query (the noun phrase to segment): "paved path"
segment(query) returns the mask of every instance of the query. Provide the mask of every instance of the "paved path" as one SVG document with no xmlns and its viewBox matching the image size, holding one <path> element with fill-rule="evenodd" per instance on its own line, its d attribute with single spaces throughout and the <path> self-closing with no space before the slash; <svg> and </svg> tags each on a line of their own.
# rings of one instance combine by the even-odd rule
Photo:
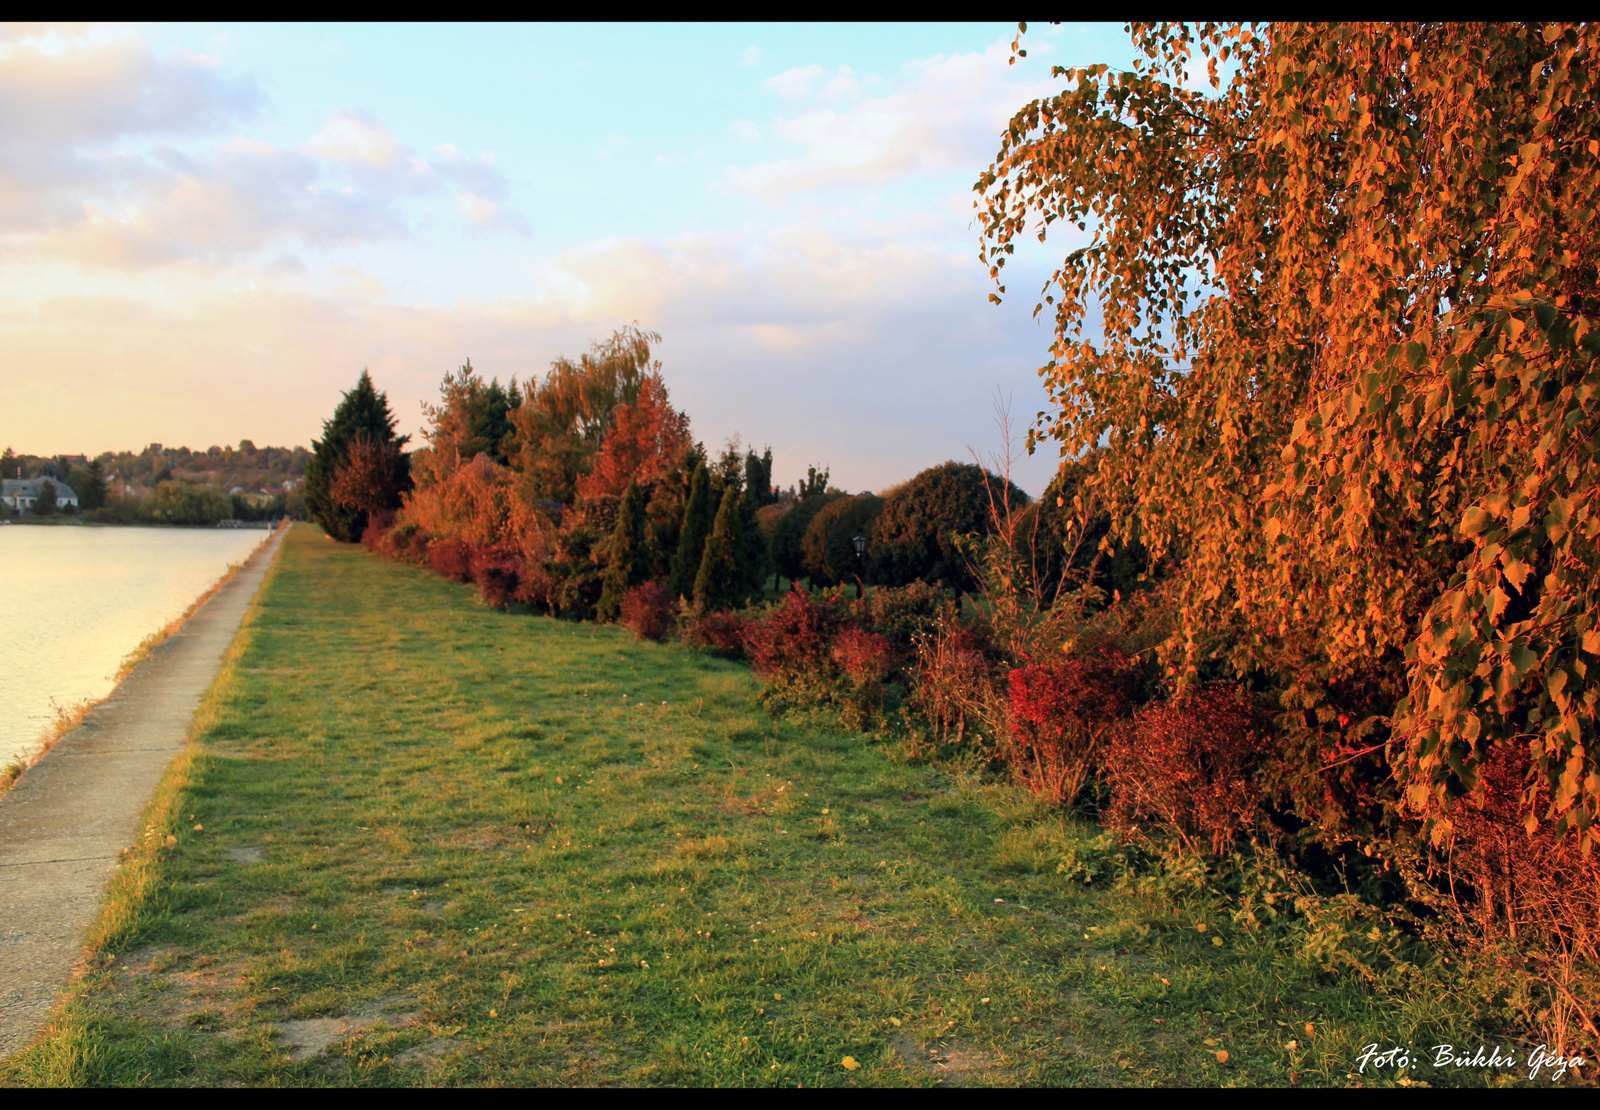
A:
<svg viewBox="0 0 1600 1110">
<path fill-rule="evenodd" d="M 26 1045 L 49 1014 L 81 956 L 84 933 L 95 918 L 120 851 L 136 843 L 139 820 L 172 757 L 186 745 L 196 709 L 211 684 L 282 541 L 282 530 L 273 535 L 241 570 L 145 660 L 0 800 L 0 1057 Z"/>
</svg>

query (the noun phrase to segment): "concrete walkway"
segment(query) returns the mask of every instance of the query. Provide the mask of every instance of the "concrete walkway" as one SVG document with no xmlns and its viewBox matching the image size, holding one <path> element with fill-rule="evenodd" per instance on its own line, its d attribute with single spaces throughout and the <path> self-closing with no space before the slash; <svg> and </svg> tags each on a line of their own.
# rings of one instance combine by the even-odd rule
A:
<svg viewBox="0 0 1600 1110">
<path fill-rule="evenodd" d="M 282 529 L 270 537 L 243 568 L 146 659 L 0 800 L 0 1057 L 27 1045 L 48 1015 L 82 955 L 84 933 L 97 914 L 120 851 L 134 844 L 140 833 L 138 822 L 173 756 L 186 746 L 195 712 L 217 674 L 245 614 L 277 552 L 284 533 Z"/>
</svg>

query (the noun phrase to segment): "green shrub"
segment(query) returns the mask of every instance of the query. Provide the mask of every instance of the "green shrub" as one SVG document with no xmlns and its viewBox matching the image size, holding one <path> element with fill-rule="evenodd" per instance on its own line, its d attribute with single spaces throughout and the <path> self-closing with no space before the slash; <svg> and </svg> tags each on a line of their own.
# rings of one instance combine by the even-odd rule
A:
<svg viewBox="0 0 1600 1110">
<path fill-rule="evenodd" d="M 859 575 L 870 580 L 872 547 L 869 539 L 867 554 L 858 556 L 853 542 L 856 535 L 871 536 L 873 523 L 884 509 L 885 500 L 868 494 L 852 497 L 842 497 L 821 508 L 807 526 L 802 545 L 805 569 L 814 584 L 831 585 L 854 580 Z"/>
<path fill-rule="evenodd" d="M 971 590 L 975 583 L 963 557 L 951 538 L 956 535 L 987 534 L 994 530 L 994 516 L 1008 495 L 1014 510 L 1029 504 L 1027 493 L 977 466 L 950 461 L 919 473 L 887 500 L 870 539 L 877 582 L 888 585 L 904 585 L 918 579 L 941 583 L 959 591 Z"/>
</svg>

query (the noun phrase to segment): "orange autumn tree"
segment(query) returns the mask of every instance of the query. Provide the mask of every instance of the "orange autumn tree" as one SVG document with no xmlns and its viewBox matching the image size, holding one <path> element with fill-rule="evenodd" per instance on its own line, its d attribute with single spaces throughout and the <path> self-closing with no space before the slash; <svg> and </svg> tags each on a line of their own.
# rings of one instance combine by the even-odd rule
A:
<svg viewBox="0 0 1600 1110">
<path fill-rule="evenodd" d="M 648 487 L 661 480 L 682 463 L 693 444 L 687 415 L 671 407 L 666 385 L 658 369 L 654 369 L 640 382 L 636 402 L 616 405 L 612 427 L 605 433 L 592 472 L 577 477 L 576 488 L 580 500 L 591 501 L 603 496 L 622 497 L 632 479 L 642 487 Z"/>
<path fill-rule="evenodd" d="M 334 503 L 344 508 L 358 510 L 372 517 L 383 511 L 399 508 L 404 493 L 410 486 L 408 458 L 401 450 L 402 444 L 397 441 L 379 442 L 363 429 L 356 432 L 348 442 L 346 460 L 335 472 L 329 487 L 329 494 Z"/>
<path fill-rule="evenodd" d="M 1279 695 L 1288 792 L 1304 818 L 1332 838 L 1364 838 L 1409 809 L 1447 838 L 1454 799 L 1477 791 L 1492 760 L 1513 759 L 1524 821 L 1589 850 L 1600 833 L 1600 388 L 1597 269 L 1600 259 L 1600 27 L 1590 24 L 1130 26 L 1141 59 L 1130 73 L 1099 66 L 1055 70 L 1066 90 L 1021 109 L 977 186 L 987 262 L 999 288 L 1019 237 L 1075 229 L 1075 245 L 1041 291 L 1039 309 L 1055 315 L 1051 360 L 1041 371 L 1054 405 L 1035 432 L 1072 458 L 1104 445 L 1091 486 L 1124 528 L 1136 519 L 1152 556 L 1177 560 L 1182 629 L 1167 650 L 1178 672 L 1269 676 Z"/>
</svg>

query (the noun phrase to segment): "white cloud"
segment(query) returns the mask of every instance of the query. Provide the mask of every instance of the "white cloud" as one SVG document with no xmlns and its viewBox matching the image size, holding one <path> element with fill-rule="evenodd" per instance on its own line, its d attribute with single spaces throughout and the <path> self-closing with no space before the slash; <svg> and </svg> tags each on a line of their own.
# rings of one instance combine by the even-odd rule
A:
<svg viewBox="0 0 1600 1110">
<path fill-rule="evenodd" d="M 761 137 L 761 132 L 758 126 L 752 121 L 737 119 L 730 123 L 730 129 L 736 137 L 743 141 L 758 141 Z"/>
<path fill-rule="evenodd" d="M 960 168 L 981 169 L 998 149 L 998 137 L 1018 105 L 1055 89 L 1042 79 L 1020 85 L 1007 72 L 1009 42 L 1002 39 L 981 53 L 941 56 L 910 64 L 881 94 L 859 98 L 862 84 L 845 66 L 833 74 L 820 99 L 835 106 L 819 106 L 796 117 L 777 119 L 772 133 L 799 148 L 797 156 L 725 170 L 720 189 L 752 196 L 771 204 L 783 203 L 794 194 L 828 187 L 873 185 L 911 174 L 939 172 Z M 828 73 L 816 66 L 790 71 L 769 81 L 784 96 L 806 96 L 812 80 Z M 836 102 L 854 99 L 856 103 L 839 107 Z"/>
<path fill-rule="evenodd" d="M 750 45 L 743 53 L 740 60 L 740 65 L 746 67 L 754 67 L 759 63 L 764 53 L 763 48 L 755 45 Z"/>
<path fill-rule="evenodd" d="M 842 65 L 835 75 L 823 89 L 819 98 L 825 103 L 833 103 L 854 98 L 860 95 L 860 87 L 850 67 Z"/>
<path fill-rule="evenodd" d="M 469 192 L 462 192 L 457 199 L 457 209 L 477 226 L 484 226 L 494 219 L 498 213 L 497 207 L 493 202 Z"/>
<path fill-rule="evenodd" d="M 809 95 L 812 82 L 818 77 L 825 76 L 828 72 L 821 67 L 813 64 L 802 68 L 792 68 L 767 80 L 765 84 L 777 91 L 780 96 L 789 99 L 798 99 Z"/>
<path fill-rule="evenodd" d="M 471 197 L 459 209 L 474 226 L 526 231 L 526 221 L 505 209 L 507 187 L 490 151 L 474 160 L 446 143 L 431 162 L 404 145 L 377 118 L 337 111 L 299 149 L 286 149 L 232 129 L 254 111 L 260 97 L 252 83 L 218 78 L 213 63 L 186 55 L 158 59 L 138 40 L 67 37 L 59 50 L 40 50 L 34 38 L 8 40 L 9 51 L 0 56 L 0 104 L 20 105 L 26 111 L 0 111 L 0 245 L 14 258 L 62 256 L 93 267 L 141 268 L 187 261 L 228 265 L 279 239 L 318 249 L 408 235 L 402 202 L 428 193 Z M 207 149 L 167 145 L 165 136 L 190 137 L 226 129 L 234 133 Z"/>
<path fill-rule="evenodd" d="M 336 112 L 331 115 L 321 131 L 305 142 L 306 149 L 321 157 L 336 161 L 359 163 L 383 169 L 394 167 L 403 150 L 383 124 L 367 116 L 344 112 Z"/>
</svg>

